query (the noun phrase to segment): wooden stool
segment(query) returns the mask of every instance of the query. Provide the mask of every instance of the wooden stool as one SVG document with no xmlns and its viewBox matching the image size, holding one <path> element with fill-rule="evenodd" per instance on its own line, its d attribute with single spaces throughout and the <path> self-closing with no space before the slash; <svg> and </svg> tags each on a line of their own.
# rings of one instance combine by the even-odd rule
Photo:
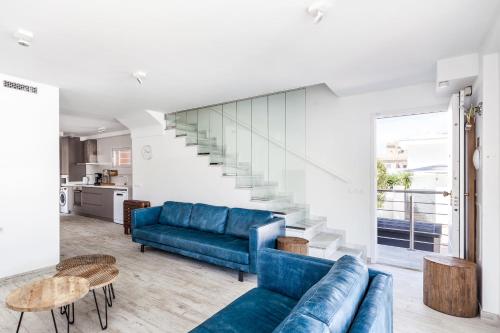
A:
<svg viewBox="0 0 500 333">
<path fill-rule="evenodd" d="M 123 222 L 124 229 L 124 233 L 126 234 L 130 234 L 132 229 L 131 224 L 132 220 L 131 215 L 132 210 L 139 208 L 146 208 L 150 207 L 150 202 L 148 201 L 136 200 L 125 200 L 123 206 L 124 211 L 123 216 L 124 224 Z"/>
<path fill-rule="evenodd" d="M 282 236 L 277 238 L 277 249 L 294 253 L 306 255 L 308 254 L 308 245 L 309 241 L 305 239 L 297 237 L 290 237 Z"/>
<path fill-rule="evenodd" d="M 477 316 L 478 312 L 476 264 L 462 259 L 444 256 L 424 256 L 424 263 L 423 298 L 424 304 L 437 311 L 454 316 L 468 318 Z"/>
</svg>

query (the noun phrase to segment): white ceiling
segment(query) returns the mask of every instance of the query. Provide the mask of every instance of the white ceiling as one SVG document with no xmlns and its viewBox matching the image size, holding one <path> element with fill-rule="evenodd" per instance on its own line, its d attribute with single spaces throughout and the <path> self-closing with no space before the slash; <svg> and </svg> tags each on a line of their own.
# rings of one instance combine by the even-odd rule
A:
<svg viewBox="0 0 500 333">
<path fill-rule="evenodd" d="M 60 116 L 60 128 L 64 136 L 86 136 L 96 134 L 98 128 L 104 127 L 106 132 L 113 132 L 123 130 L 127 128 L 112 118 L 106 117 L 101 117 L 97 115 L 80 115 L 61 113 Z"/>
<path fill-rule="evenodd" d="M 314 24 L 305 9 L 315 0 L 196 0 L 91 0 L 79 1 L 57 0 L 17 0 L 0 2 L 0 71 L 61 87 L 61 110 L 63 114 L 90 117 L 108 122 L 126 113 L 142 111 L 146 109 L 172 111 L 325 82 L 338 94 L 348 94 L 435 80 L 435 60 L 476 51 L 498 10 L 499 0 L 337 0 L 319 25 Z M 26 48 L 17 45 L 12 35 L 19 28 L 30 30 L 36 35 L 32 47 Z M 144 69 L 149 75 L 140 87 L 131 77 L 131 72 Z"/>
</svg>

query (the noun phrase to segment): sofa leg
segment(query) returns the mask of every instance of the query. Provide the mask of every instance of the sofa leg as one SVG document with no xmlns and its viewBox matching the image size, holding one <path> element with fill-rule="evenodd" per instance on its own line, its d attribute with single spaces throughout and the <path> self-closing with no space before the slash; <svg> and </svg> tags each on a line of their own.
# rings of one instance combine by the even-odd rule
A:
<svg viewBox="0 0 500 333">
<path fill-rule="evenodd" d="M 244 280 L 244 278 L 243 271 L 238 271 L 238 278 L 239 282 L 243 282 Z"/>
<path fill-rule="evenodd" d="M 142 244 L 141 245 L 140 251 L 144 253 L 145 246 Z"/>
</svg>

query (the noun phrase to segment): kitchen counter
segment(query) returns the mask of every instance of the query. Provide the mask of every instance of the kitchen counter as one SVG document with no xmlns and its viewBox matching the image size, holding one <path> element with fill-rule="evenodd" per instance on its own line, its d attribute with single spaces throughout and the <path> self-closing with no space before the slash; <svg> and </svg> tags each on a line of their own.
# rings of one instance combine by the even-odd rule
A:
<svg viewBox="0 0 500 333">
<path fill-rule="evenodd" d="M 84 184 L 80 182 L 69 182 L 60 186 L 73 187 L 84 187 L 97 188 L 108 189 L 125 190 L 129 190 L 128 186 L 120 185 L 98 185 L 88 184 Z"/>
</svg>

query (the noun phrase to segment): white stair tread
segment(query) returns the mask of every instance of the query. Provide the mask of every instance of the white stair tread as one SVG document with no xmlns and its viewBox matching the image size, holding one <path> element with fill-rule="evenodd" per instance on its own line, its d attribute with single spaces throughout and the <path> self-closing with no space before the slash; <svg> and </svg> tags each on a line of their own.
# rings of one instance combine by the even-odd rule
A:
<svg viewBox="0 0 500 333">
<path fill-rule="evenodd" d="M 355 256 L 356 257 L 361 258 L 363 253 L 361 249 L 357 249 L 344 246 L 340 246 L 334 253 L 333 251 L 332 255 L 328 258 L 335 261 L 341 258 L 342 256 L 347 255 Z"/>
<path fill-rule="evenodd" d="M 315 227 L 316 226 L 325 222 L 327 220 L 325 219 L 302 219 L 304 220 L 300 220 L 289 223 L 287 223 L 286 227 L 289 228 L 293 229 L 304 230 Z"/>
<path fill-rule="evenodd" d="M 278 209 L 274 209 L 273 212 L 276 215 L 286 215 L 301 212 L 303 212 L 305 209 L 301 207 L 289 206 L 290 207 L 286 207 Z"/>
<path fill-rule="evenodd" d="M 310 248 L 325 249 L 326 249 L 333 244 L 332 243 L 339 241 L 342 237 L 341 235 L 333 233 L 327 233 L 321 232 L 315 236 L 310 240 L 309 245 Z"/>
</svg>

